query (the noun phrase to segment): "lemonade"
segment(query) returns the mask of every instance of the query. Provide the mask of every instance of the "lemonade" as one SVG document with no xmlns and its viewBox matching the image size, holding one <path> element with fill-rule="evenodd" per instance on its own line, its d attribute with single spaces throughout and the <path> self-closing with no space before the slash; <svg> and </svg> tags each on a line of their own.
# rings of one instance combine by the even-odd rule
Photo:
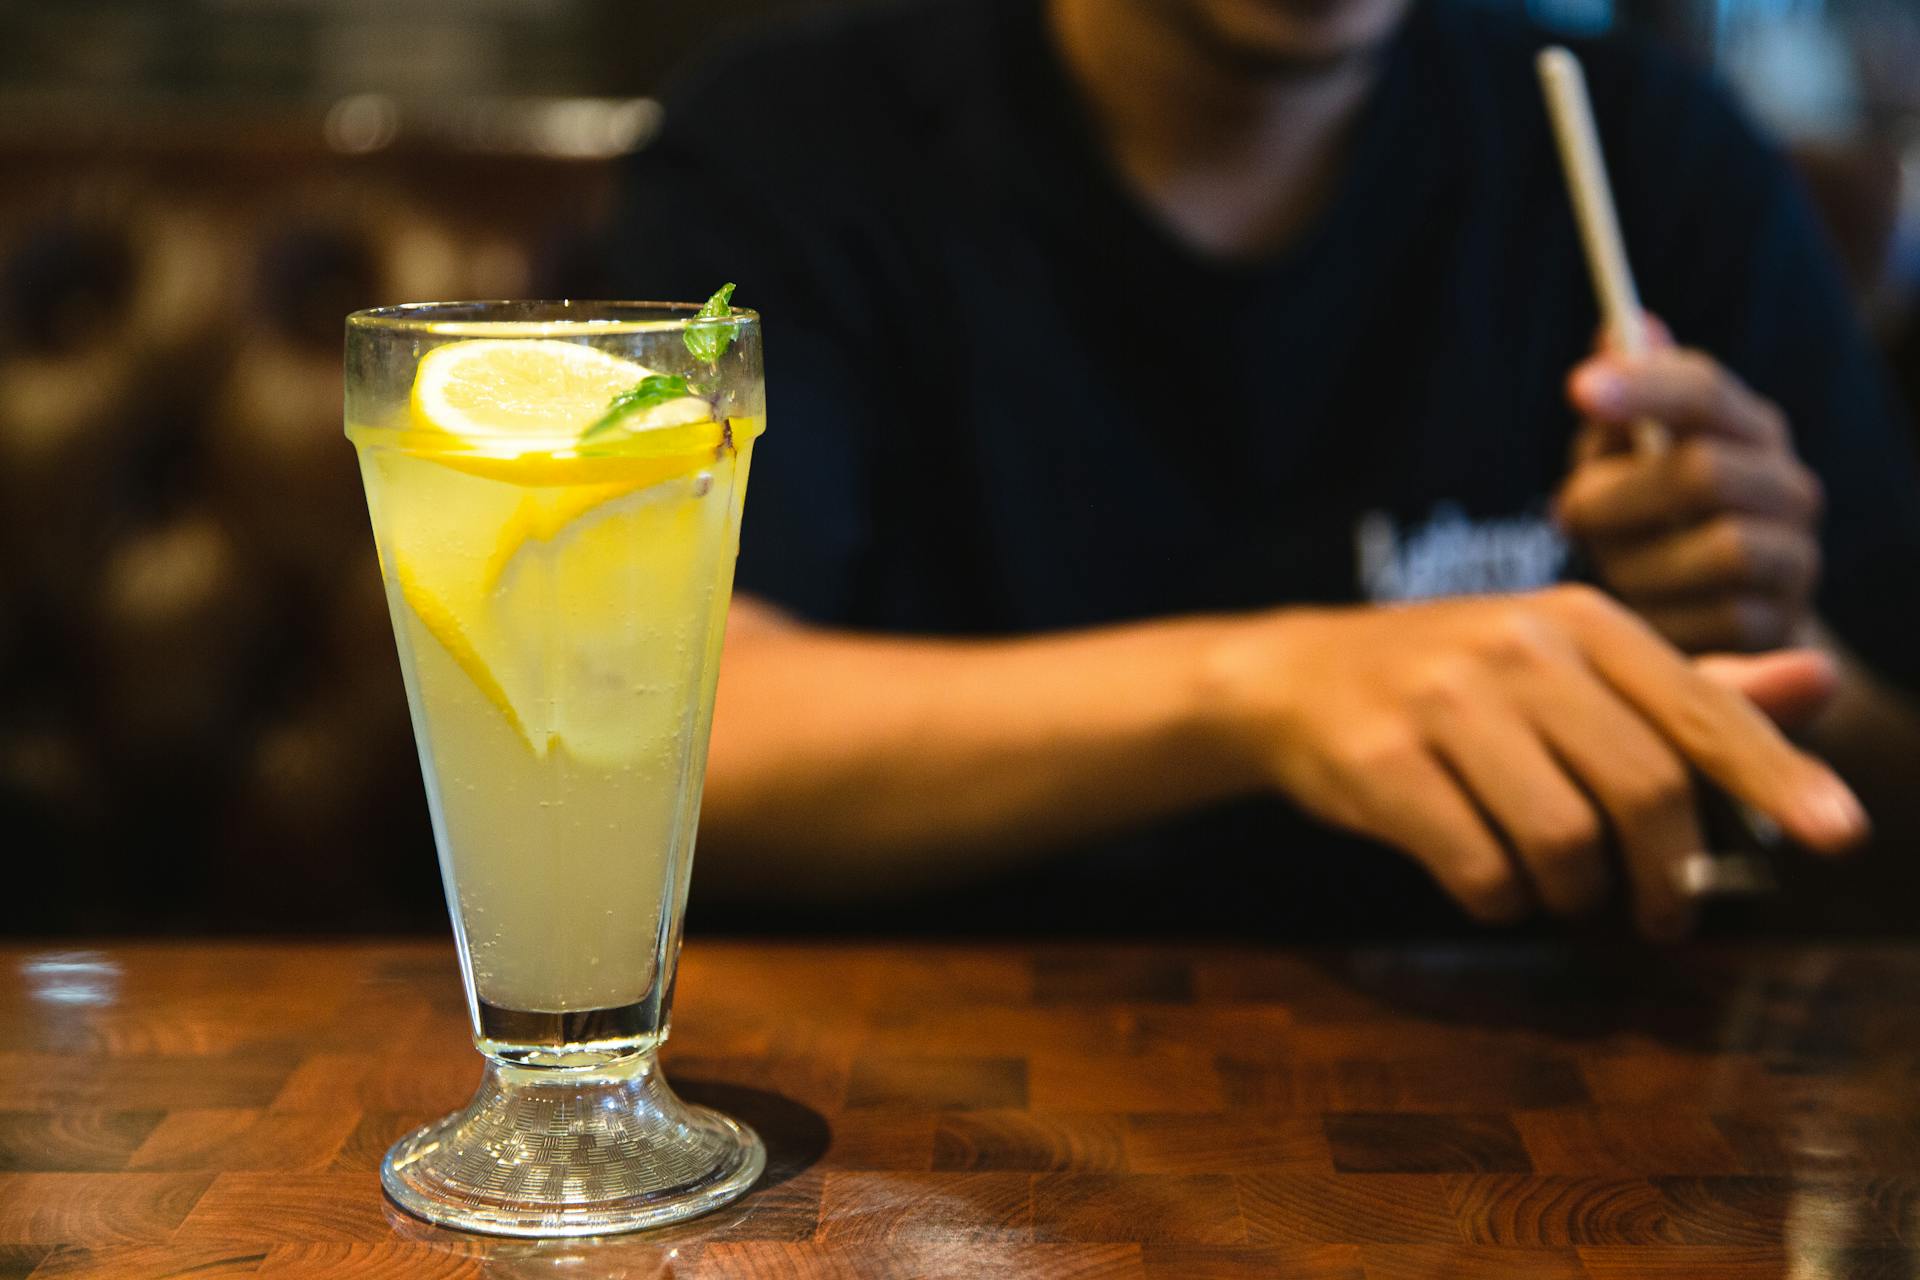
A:
<svg viewBox="0 0 1920 1280">
<path fill-rule="evenodd" d="M 369 421 L 348 420 L 359 453 L 453 917 L 468 967 L 483 1040 L 519 1040 L 539 1024 L 516 1013 L 573 1014 L 571 1039 L 658 1032 L 691 853 L 720 645 L 758 412 L 722 414 L 708 397 L 668 394 L 626 415 L 616 430 L 587 434 L 616 396 L 661 374 L 571 337 L 456 338 L 421 357 L 403 407 L 392 393 L 364 397 Z"/>
<path fill-rule="evenodd" d="M 588 1236 L 677 1222 L 741 1197 L 765 1168 L 765 1146 L 745 1124 L 678 1098 L 663 1077 L 657 1053 L 667 1028 L 701 794 L 716 675 L 752 448 L 765 417 L 758 316 L 730 305 L 731 284 L 704 304 L 542 302 L 438 303 L 360 311 L 347 319 L 346 420 L 364 478 L 483 1075 L 468 1106 L 403 1135 L 381 1161 L 381 1187 L 399 1206 L 433 1223 L 514 1236 Z"/>
</svg>

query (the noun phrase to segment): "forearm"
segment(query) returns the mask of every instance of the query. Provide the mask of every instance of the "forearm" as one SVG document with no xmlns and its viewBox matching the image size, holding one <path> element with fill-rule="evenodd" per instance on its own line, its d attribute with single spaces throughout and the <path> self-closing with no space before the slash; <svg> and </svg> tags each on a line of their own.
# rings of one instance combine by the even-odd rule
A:
<svg viewBox="0 0 1920 1280">
<path fill-rule="evenodd" d="M 937 885 L 1033 857 L 1051 844 L 1133 825 L 1231 794 L 1248 786 L 1219 746 L 1208 690 L 1207 655 L 1221 623 L 1203 619 L 1165 621 L 1012 640 L 954 640 L 872 636 L 800 626 L 743 600 L 729 632 L 716 711 L 703 820 L 702 867 L 711 884 L 839 893 Z"/>
</svg>

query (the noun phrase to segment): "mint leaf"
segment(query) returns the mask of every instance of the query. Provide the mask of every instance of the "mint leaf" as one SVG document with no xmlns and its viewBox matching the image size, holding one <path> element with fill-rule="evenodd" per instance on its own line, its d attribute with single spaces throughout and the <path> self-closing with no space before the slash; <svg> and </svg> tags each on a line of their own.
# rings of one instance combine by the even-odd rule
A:
<svg viewBox="0 0 1920 1280">
<path fill-rule="evenodd" d="M 709 365 L 714 364 L 730 345 L 735 335 L 731 321 L 730 300 L 736 286 L 730 281 L 716 291 L 702 307 L 694 320 L 684 330 L 684 343 L 695 358 Z"/>
<path fill-rule="evenodd" d="M 606 413 L 581 433 L 580 440 L 585 441 L 615 428 L 631 413 L 692 394 L 686 379 L 676 375 L 652 375 L 645 378 L 635 386 L 614 396 L 609 403 Z"/>
</svg>

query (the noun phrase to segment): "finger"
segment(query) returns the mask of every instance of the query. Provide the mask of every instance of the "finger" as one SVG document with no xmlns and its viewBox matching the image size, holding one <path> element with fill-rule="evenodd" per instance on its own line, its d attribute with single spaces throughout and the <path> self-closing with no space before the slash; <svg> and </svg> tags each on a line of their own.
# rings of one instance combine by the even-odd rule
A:
<svg viewBox="0 0 1920 1280">
<path fill-rule="evenodd" d="M 1779 647 L 1791 638 L 1796 612 L 1778 600 L 1752 595 L 1740 595 L 1711 600 L 1648 605 L 1638 610 L 1649 625 L 1678 650 L 1690 654 L 1724 651 L 1750 653 Z"/>
<path fill-rule="evenodd" d="M 1763 519 L 1722 516 L 1674 532 L 1607 546 L 1598 555 L 1608 585 L 1643 609 L 1645 601 L 1682 601 L 1690 597 L 1746 593 L 1797 601 L 1810 595 L 1821 561 L 1817 544 L 1805 528 Z"/>
<path fill-rule="evenodd" d="M 1606 434 L 1591 424 L 1582 424 L 1572 437 L 1569 452 L 1569 472 L 1576 472 L 1582 464 L 1602 456 L 1609 451 L 1611 443 Z"/>
<path fill-rule="evenodd" d="M 1827 766 L 1790 745 L 1756 707 L 1738 693 L 1697 673 L 1642 621 L 1591 588 L 1568 587 L 1549 593 L 1552 602 L 1597 673 L 1674 747 L 1684 759 L 1747 804 L 1775 820 L 1795 839 L 1818 850 L 1837 851 L 1858 842 L 1868 831 L 1867 817 L 1849 788 Z"/>
<path fill-rule="evenodd" d="M 1574 455 L 1575 462 L 1607 453 L 1629 452 L 1640 447 L 1640 426 L 1646 419 L 1630 422 L 1589 421 L 1583 428 Z M 1655 351 L 1669 349 L 1675 345 L 1671 330 L 1661 318 L 1650 312 L 1642 312 L 1642 324 L 1645 349 Z M 1612 328 L 1603 322 L 1597 329 L 1593 350 L 1596 354 L 1629 355 L 1614 340 Z"/>
<path fill-rule="evenodd" d="M 1369 798 L 1365 827 L 1368 832 L 1406 850 L 1432 873 L 1442 888 L 1474 918 L 1488 924 L 1510 923 L 1527 914 L 1528 898 L 1500 841 L 1447 768 L 1436 758 L 1421 751 L 1405 760 L 1395 769 L 1391 787 Z"/>
<path fill-rule="evenodd" d="M 1570 471 L 1574 471 L 1587 462 L 1600 458 L 1633 451 L 1635 444 L 1630 428 L 1601 423 L 1589 422 L 1582 425 L 1575 435 L 1572 442 Z"/>
<path fill-rule="evenodd" d="M 1575 368 L 1569 378 L 1568 393 L 1576 408 L 1592 419 L 1620 423 L 1651 417 L 1678 431 L 1709 433 L 1757 444 L 1780 445 L 1789 440 L 1786 419 L 1776 405 L 1750 390 L 1737 377 L 1702 352 L 1672 348 L 1636 356 L 1605 354 L 1592 357 Z"/>
<path fill-rule="evenodd" d="M 1658 316 L 1651 312 L 1642 312 L 1643 334 L 1647 347 L 1656 350 L 1674 346 L 1674 340 L 1669 326 Z M 1613 329 L 1603 321 L 1595 330 L 1593 349 L 1597 352 L 1614 352 L 1619 350 L 1613 339 Z"/>
<path fill-rule="evenodd" d="M 1839 688 L 1839 673 L 1833 658 L 1817 649 L 1796 649 L 1749 656 L 1713 655 L 1694 660 L 1695 670 L 1740 692 L 1783 728 L 1792 729 L 1806 725 L 1829 704 Z"/>
<path fill-rule="evenodd" d="M 1735 446 L 1697 437 L 1660 454 L 1621 453 L 1598 457 L 1582 465 L 1568 479 L 1557 499 L 1557 513 L 1568 528 L 1587 538 L 1632 537 L 1725 513 L 1762 516 L 1786 523 L 1810 523 L 1818 514 L 1824 497 L 1817 477 L 1796 459 L 1773 451 Z"/>
<path fill-rule="evenodd" d="M 1607 883 L 1603 833 L 1597 812 L 1542 743 L 1539 732 L 1515 711 L 1510 698 L 1488 678 L 1440 686 L 1419 699 L 1421 724 L 1436 750 L 1501 832 L 1521 861 L 1541 901 L 1556 914 L 1576 914 L 1592 908 L 1604 897 Z"/>
<path fill-rule="evenodd" d="M 1534 726 L 1607 816 L 1630 881 L 1636 920 L 1647 935 L 1665 940 L 1682 936 L 1693 924 L 1693 906 L 1682 877 L 1687 859 L 1705 851 L 1687 768 L 1670 745 L 1576 656 L 1570 661 L 1538 666 L 1522 675 L 1516 686 Z"/>
</svg>

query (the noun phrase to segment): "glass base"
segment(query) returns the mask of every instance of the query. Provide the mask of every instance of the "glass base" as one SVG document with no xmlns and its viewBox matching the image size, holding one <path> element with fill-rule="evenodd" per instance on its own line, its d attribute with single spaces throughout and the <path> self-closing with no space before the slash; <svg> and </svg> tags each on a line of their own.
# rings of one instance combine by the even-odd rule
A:
<svg viewBox="0 0 1920 1280">
<path fill-rule="evenodd" d="M 765 1149 L 752 1130 L 718 1113 L 685 1104 L 672 1093 L 650 1051 L 616 1064 L 586 1069 L 521 1068 L 489 1059 L 481 1085 L 467 1108 L 410 1134 L 390 1149 L 382 1164 L 382 1187 L 400 1207 L 432 1223 L 482 1233 L 528 1237 L 578 1236 L 631 1231 L 681 1221 L 720 1207 L 743 1195 L 764 1170 Z"/>
</svg>

